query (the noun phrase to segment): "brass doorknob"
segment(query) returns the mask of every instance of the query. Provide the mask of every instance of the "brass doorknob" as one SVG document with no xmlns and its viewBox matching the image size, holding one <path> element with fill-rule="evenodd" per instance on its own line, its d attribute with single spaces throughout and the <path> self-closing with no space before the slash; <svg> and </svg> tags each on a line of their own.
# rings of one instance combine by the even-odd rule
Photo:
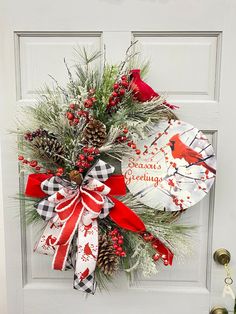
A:
<svg viewBox="0 0 236 314">
<path fill-rule="evenodd" d="M 230 252 L 227 250 L 223 248 L 219 248 L 221 249 L 216 250 L 214 253 L 213 257 L 215 261 L 216 262 L 221 265 L 224 265 L 229 264 L 231 257 Z"/>
<path fill-rule="evenodd" d="M 228 313 L 227 309 L 220 307 L 215 307 L 211 310 L 210 314 L 228 314 Z"/>
</svg>

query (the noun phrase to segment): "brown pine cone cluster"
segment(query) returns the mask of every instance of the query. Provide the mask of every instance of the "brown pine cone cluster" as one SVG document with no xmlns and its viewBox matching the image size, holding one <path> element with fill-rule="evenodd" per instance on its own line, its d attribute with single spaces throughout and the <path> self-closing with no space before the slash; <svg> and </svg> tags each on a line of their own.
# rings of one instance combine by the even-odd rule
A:
<svg viewBox="0 0 236 314">
<path fill-rule="evenodd" d="M 88 145 L 99 148 L 100 147 L 104 144 L 107 138 L 106 127 L 101 121 L 94 119 L 90 121 L 89 121 L 84 130 L 83 137 L 83 141 Z"/>
<path fill-rule="evenodd" d="M 119 266 L 119 256 L 116 255 L 113 246 L 113 244 L 109 236 L 108 236 L 106 232 L 105 234 L 99 236 L 99 249 L 97 261 L 97 266 L 105 275 L 110 276 L 114 275 L 114 273 L 118 270 Z"/>
</svg>

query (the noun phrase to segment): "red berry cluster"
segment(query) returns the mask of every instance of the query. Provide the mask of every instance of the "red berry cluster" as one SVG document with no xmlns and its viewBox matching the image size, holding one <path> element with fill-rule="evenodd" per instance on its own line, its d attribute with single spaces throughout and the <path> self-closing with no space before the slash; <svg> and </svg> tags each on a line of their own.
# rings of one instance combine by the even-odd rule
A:
<svg viewBox="0 0 236 314">
<path fill-rule="evenodd" d="M 109 232 L 109 234 L 113 243 L 114 251 L 115 249 L 115 254 L 119 256 L 124 257 L 126 256 L 126 254 L 122 247 L 124 241 L 122 236 L 117 228 L 116 228 Z"/>
<path fill-rule="evenodd" d="M 37 161 L 36 160 L 32 160 L 30 161 L 24 158 L 24 156 L 20 155 L 19 154 L 18 159 L 21 163 L 29 166 L 33 168 L 37 171 L 40 171 L 42 167 L 43 166 L 39 166 Z"/>
<path fill-rule="evenodd" d="M 49 134 L 48 133 L 46 130 L 40 129 L 38 129 L 32 132 L 31 131 L 27 131 L 24 135 L 25 140 L 29 141 L 33 141 L 33 139 L 37 137 L 41 137 Z"/>
<path fill-rule="evenodd" d="M 116 138 L 116 141 L 120 143 L 123 143 L 127 141 L 128 139 L 127 135 L 129 131 L 128 128 L 124 128 L 122 131 L 122 134 Z"/>
<path fill-rule="evenodd" d="M 71 126 L 76 126 L 79 122 L 82 117 L 88 120 L 89 116 L 89 112 L 88 109 L 92 108 L 94 104 L 97 100 L 94 96 L 95 93 L 95 89 L 90 89 L 88 93 L 89 96 L 86 100 L 85 98 L 82 108 L 80 108 L 80 106 L 78 104 L 72 103 L 69 105 L 69 108 L 66 114 L 67 119 L 68 119 Z M 84 106 L 85 110 L 83 108 Z"/>
<path fill-rule="evenodd" d="M 94 161 L 95 157 L 99 155 L 100 153 L 99 149 L 94 147 L 89 147 L 85 146 L 84 148 L 83 146 L 82 152 L 83 153 L 79 154 L 78 159 L 76 163 L 77 168 L 78 166 L 78 170 L 81 174 L 82 173 L 87 169 L 90 168 L 93 161 Z"/>
<path fill-rule="evenodd" d="M 57 176 L 62 176 L 64 172 L 64 169 L 60 167 L 61 168 L 57 168 L 57 170 L 55 174 Z"/>
<path fill-rule="evenodd" d="M 145 232 L 142 234 L 141 235 L 145 242 L 150 242 L 150 243 L 155 250 L 158 250 L 158 246 L 159 246 L 157 242 L 156 241 L 155 237 L 150 233 L 149 232 Z M 169 264 L 167 258 L 168 257 L 164 255 L 160 255 L 158 252 L 154 254 L 153 257 L 152 257 L 154 261 L 158 261 L 161 257 L 163 260 L 163 262 L 166 267 Z"/>
<path fill-rule="evenodd" d="M 120 80 L 113 85 L 113 91 L 109 99 L 109 103 L 107 105 L 107 110 L 111 112 L 112 111 L 114 110 L 114 106 L 115 108 L 121 101 L 127 90 L 129 86 L 129 84 L 128 77 L 125 75 L 123 75 Z"/>
<path fill-rule="evenodd" d="M 89 112 L 84 110 L 80 110 L 76 111 L 76 109 L 72 109 L 72 105 L 74 105 L 75 104 L 71 104 L 70 107 L 70 111 L 67 111 L 66 116 L 69 121 L 69 124 L 72 126 L 76 126 L 79 122 L 82 117 L 83 117 L 88 120 Z"/>
</svg>

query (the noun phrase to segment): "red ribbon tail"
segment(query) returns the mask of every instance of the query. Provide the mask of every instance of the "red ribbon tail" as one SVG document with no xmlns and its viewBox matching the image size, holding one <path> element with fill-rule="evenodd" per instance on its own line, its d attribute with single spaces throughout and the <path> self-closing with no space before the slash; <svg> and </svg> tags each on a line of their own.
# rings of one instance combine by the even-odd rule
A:
<svg viewBox="0 0 236 314">
<path fill-rule="evenodd" d="M 109 213 L 110 217 L 118 226 L 122 228 L 130 231 L 139 233 L 143 237 L 145 241 L 150 242 L 153 248 L 157 251 L 158 257 L 162 259 L 165 265 L 172 265 L 174 255 L 168 247 L 157 238 L 152 235 L 146 231 L 145 225 L 139 216 L 123 203 L 115 198 L 109 195 L 109 198 L 114 202 L 114 206 Z M 151 240 L 149 239 L 151 235 Z M 149 235 L 149 238 L 146 236 Z"/>
<path fill-rule="evenodd" d="M 109 198 L 113 201 L 114 205 L 110 212 L 110 218 L 119 226 L 124 229 L 135 232 L 143 232 L 147 229 L 146 228 L 142 220 L 128 207 L 123 203 L 115 198 L 109 195 Z"/>
</svg>

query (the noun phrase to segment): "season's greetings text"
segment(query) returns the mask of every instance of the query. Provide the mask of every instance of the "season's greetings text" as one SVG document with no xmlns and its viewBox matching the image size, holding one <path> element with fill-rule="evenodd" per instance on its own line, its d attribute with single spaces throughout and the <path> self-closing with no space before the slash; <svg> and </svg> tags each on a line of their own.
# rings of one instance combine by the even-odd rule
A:
<svg viewBox="0 0 236 314">
<path fill-rule="evenodd" d="M 130 157 L 128 162 L 127 169 L 124 174 L 126 185 L 128 185 L 135 181 L 153 182 L 153 186 L 157 188 L 158 184 L 162 181 L 161 169 L 161 165 L 152 162 L 138 161 L 134 159 L 136 158 Z M 154 173 L 158 174 L 160 175 L 154 175 Z"/>
</svg>

